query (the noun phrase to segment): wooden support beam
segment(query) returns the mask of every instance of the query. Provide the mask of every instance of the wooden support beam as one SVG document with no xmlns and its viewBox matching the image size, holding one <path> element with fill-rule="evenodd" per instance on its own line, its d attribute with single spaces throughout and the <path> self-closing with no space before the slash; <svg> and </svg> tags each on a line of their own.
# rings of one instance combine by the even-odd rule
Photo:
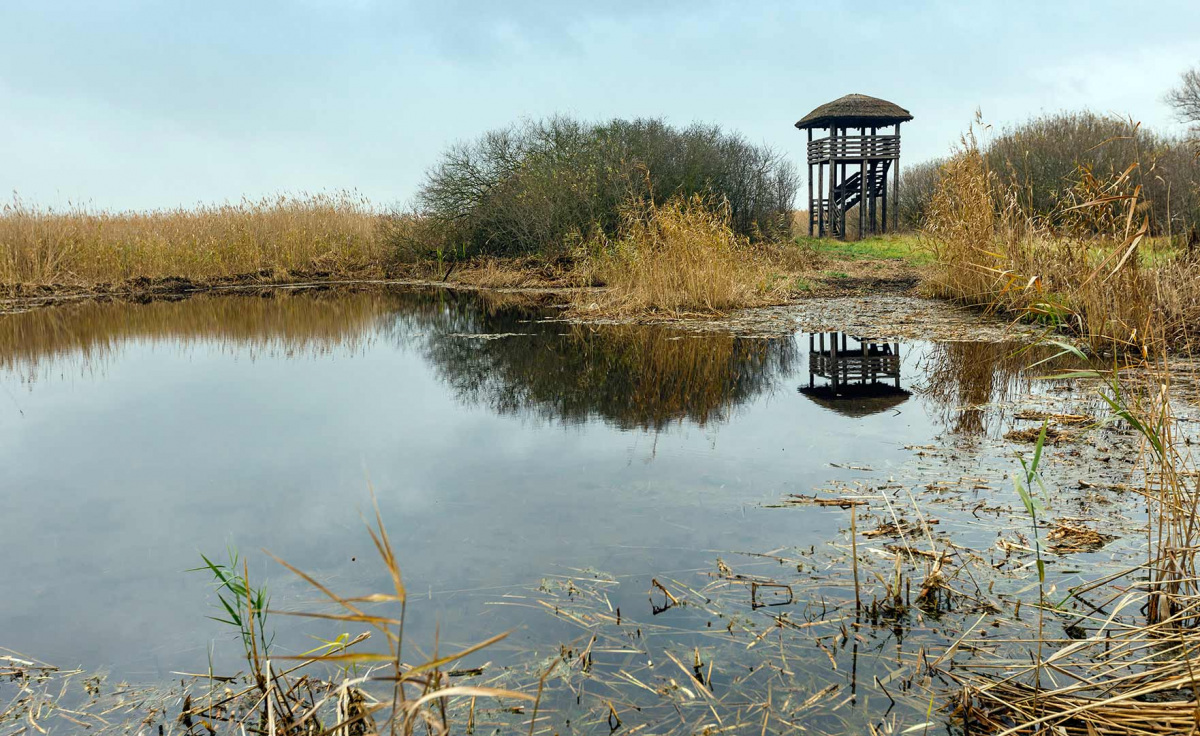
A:
<svg viewBox="0 0 1200 736">
<path fill-rule="evenodd" d="M 813 236 L 813 218 L 814 214 L 813 209 L 814 204 L 813 187 L 813 165 L 810 160 L 808 167 L 808 234 L 810 238 Z M 813 133 L 810 127 L 807 132 L 808 142 L 810 147 L 813 139 Z"/>
<path fill-rule="evenodd" d="M 891 163 L 890 161 L 883 162 L 882 181 L 882 187 L 881 218 L 882 231 L 885 235 L 889 231 L 888 224 L 888 198 L 889 194 L 888 183 L 888 176 Z"/>
<path fill-rule="evenodd" d="M 895 161 L 893 171 L 893 184 L 895 203 L 893 215 L 893 230 L 898 232 L 898 220 L 900 207 L 899 202 L 900 193 L 899 180 L 900 165 L 899 164 L 899 156 L 898 152 Z M 895 126 L 895 134 L 897 143 L 899 147 L 900 125 L 898 122 Z"/>
<path fill-rule="evenodd" d="M 847 238 L 846 221 L 845 192 L 843 191 L 842 197 L 838 207 L 840 230 L 840 237 L 844 242 Z M 839 181 L 844 190 L 847 177 L 846 175 L 847 165 L 843 160 L 839 165 L 840 169 Z M 843 136 L 846 134 L 847 128 L 842 129 Z"/>
<path fill-rule="evenodd" d="M 871 194 L 869 211 L 870 225 L 870 232 L 873 236 L 878 232 L 877 223 L 877 198 L 878 192 L 875 187 L 876 178 L 880 162 L 876 159 L 872 159 L 870 166 L 871 188 Z M 871 131 L 873 141 L 877 135 L 877 128 L 872 126 Z"/>
<path fill-rule="evenodd" d="M 818 193 L 818 237 L 825 237 L 826 233 L 826 214 L 824 176 L 824 172 L 826 165 L 822 163 L 817 163 Z"/>
<path fill-rule="evenodd" d="M 860 179 L 859 183 L 860 193 L 860 197 L 858 207 L 858 239 L 861 240 L 866 236 L 866 219 L 868 187 L 867 172 L 867 158 L 860 159 Z M 859 128 L 862 135 L 866 134 L 866 128 Z"/>
</svg>

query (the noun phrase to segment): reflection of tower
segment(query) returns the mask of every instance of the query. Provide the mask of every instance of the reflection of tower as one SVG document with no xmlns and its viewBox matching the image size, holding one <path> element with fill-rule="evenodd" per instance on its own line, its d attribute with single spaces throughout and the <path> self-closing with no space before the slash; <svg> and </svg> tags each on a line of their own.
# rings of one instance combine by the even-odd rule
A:
<svg viewBox="0 0 1200 736">
<path fill-rule="evenodd" d="M 901 376 L 900 344 L 873 337 L 851 336 L 844 333 L 832 332 L 809 335 L 809 386 L 799 390 L 824 407 L 849 416 L 864 416 L 891 408 L 905 401 L 910 394 L 900 386 Z M 817 378 L 826 379 L 827 383 L 817 386 Z"/>
</svg>

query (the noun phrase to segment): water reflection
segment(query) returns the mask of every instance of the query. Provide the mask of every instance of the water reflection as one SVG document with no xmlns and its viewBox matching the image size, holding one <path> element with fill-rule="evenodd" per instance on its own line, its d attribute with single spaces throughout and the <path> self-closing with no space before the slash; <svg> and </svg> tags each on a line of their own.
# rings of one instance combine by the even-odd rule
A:
<svg viewBox="0 0 1200 736">
<path fill-rule="evenodd" d="M 893 468 L 911 459 L 903 445 L 931 442 L 941 411 L 997 393 L 1019 361 L 992 364 L 963 345 L 896 344 L 838 336 L 838 366 L 829 334 L 803 352 L 803 336 L 764 340 L 637 326 L 568 324 L 547 303 L 513 296 L 378 288 L 210 296 L 141 305 L 92 303 L 0 317 L 0 514 L 9 547 L 23 551 L 22 564 L 0 568 L 0 615 L 11 642 L 42 658 L 156 674 L 206 667 L 205 601 L 209 589 L 181 572 L 197 564 L 196 550 L 218 551 L 229 541 L 246 550 L 270 549 L 342 589 L 374 590 L 385 584 L 363 569 L 359 511 L 368 470 L 409 578 L 428 588 L 413 630 L 432 635 L 439 623 L 468 641 L 528 623 L 524 609 L 485 609 L 478 596 L 520 588 L 554 571 L 594 568 L 621 578 L 611 605 L 638 611 L 653 577 L 669 570 L 709 569 L 715 550 L 763 550 L 828 541 L 831 517 L 769 510 L 777 498 L 828 482 L 831 464 Z M 899 416 L 879 408 L 904 397 L 849 397 L 865 385 L 892 392 L 921 385 Z M 294 653 L 312 647 L 309 627 L 282 633 Z M 282 608 L 304 607 L 285 581 L 273 591 Z M 772 394 L 773 387 L 803 383 L 807 359 L 812 392 Z M 1013 352 L 1009 347 L 986 347 L 996 361 Z M 720 434 L 689 430 L 721 422 Z M 81 627 L 78 600 L 92 612 Z"/>
<path fill-rule="evenodd" d="M 264 356 L 288 358 L 364 354 L 378 343 L 419 352 L 460 402 L 500 413 L 574 425 L 596 417 L 622 429 L 661 429 L 684 420 L 699 425 L 727 421 L 736 407 L 767 391 L 802 365 L 796 339 L 749 339 L 726 334 L 690 334 L 653 326 L 573 324 L 551 320 L 558 314 L 537 298 L 508 294 L 361 287 L 296 291 L 272 289 L 252 294 L 198 295 L 184 301 L 141 304 L 91 302 L 0 317 L 0 369 L 31 383 L 54 372 L 102 373 L 121 351 L 138 346 L 165 346 L 167 350 L 188 351 L 200 345 L 253 360 Z M 917 392 L 949 431 L 967 436 L 985 433 L 1003 414 L 985 408 L 1028 386 L 1022 367 L 1047 356 L 1048 350 L 1030 352 L 1012 344 L 953 342 L 916 346 L 909 350 L 909 388 Z M 911 396 L 901 382 L 901 343 L 835 332 L 809 335 L 809 381 L 799 391 L 820 406 L 844 416 L 861 417 L 894 409 Z"/>
<path fill-rule="evenodd" d="M 389 294 L 378 290 L 348 290 L 313 289 L 302 291 L 271 289 L 254 294 L 198 295 L 179 301 L 158 301 L 142 304 L 115 302 L 90 302 L 0 316 L 0 369 L 20 375 L 27 381 L 35 381 L 51 369 L 70 367 L 85 371 L 102 370 L 106 363 L 128 345 L 143 343 L 166 343 L 186 349 L 201 344 L 234 350 L 253 359 L 262 354 L 287 357 L 359 350 L 367 346 L 382 318 L 391 310 Z"/>
<path fill-rule="evenodd" d="M 853 336 L 839 332 L 809 334 L 809 384 L 798 391 L 820 405 L 843 416 L 862 417 L 893 409 L 907 400 L 911 393 L 901 387 L 901 367 L 900 342 L 871 337 Z"/>
<path fill-rule="evenodd" d="M 0 319 L 0 367 L 32 382 L 54 369 L 102 372 L 112 357 L 131 345 L 162 343 L 184 351 L 202 343 L 254 359 L 265 355 L 288 358 L 361 353 L 377 341 L 420 351 L 460 402 L 496 411 L 574 425 L 597 417 L 620 428 L 661 429 L 683 420 L 702 425 L 727 420 L 733 408 L 767 390 L 796 363 L 797 353 L 793 339 L 747 339 L 724 334 L 689 335 L 659 327 L 623 325 L 580 325 L 547 320 L 557 314 L 530 296 L 433 290 L 363 289 L 353 290 L 269 290 L 253 295 L 200 295 L 184 301 L 143 304 L 89 303 L 12 315 Z"/>
<path fill-rule="evenodd" d="M 967 436 L 979 436 L 996 432 L 1006 419 L 1004 404 L 1021 394 L 1030 392 L 1035 376 L 1051 375 L 1080 367 L 1076 359 L 1054 346 L 1033 346 L 1015 343 L 965 342 L 932 343 L 922 357 L 916 390 L 929 404 L 939 420 L 951 433 Z M 1025 368 L 1038 364 L 1038 371 L 1031 375 Z"/>
</svg>

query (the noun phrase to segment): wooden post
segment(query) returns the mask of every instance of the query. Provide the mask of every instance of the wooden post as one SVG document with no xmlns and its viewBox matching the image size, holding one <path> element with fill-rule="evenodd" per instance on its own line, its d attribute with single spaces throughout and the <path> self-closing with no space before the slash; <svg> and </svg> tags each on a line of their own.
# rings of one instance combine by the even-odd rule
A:
<svg viewBox="0 0 1200 736">
<path fill-rule="evenodd" d="M 838 338 L 837 333 L 832 333 L 832 338 L 831 353 L 830 357 L 831 361 L 831 369 L 829 372 L 835 396 L 836 395 L 838 384 Z"/>
<path fill-rule="evenodd" d="M 836 159 L 837 128 L 832 126 L 829 130 L 829 159 L 828 163 L 829 171 L 829 211 L 828 216 L 829 222 L 828 227 L 830 234 L 834 235 L 838 225 L 838 208 L 835 193 L 838 186 L 838 173 Z"/>
<path fill-rule="evenodd" d="M 807 132 L 809 150 L 805 150 L 808 161 L 808 198 L 809 202 L 808 211 L 808 234 L 810 238 L 813 236 L 813 223 L 814 219 L 813 204 L 814 200 L 813 193 L 813 167 L 811 151 L 811 146 L 813 139 L 813 134 L 811 126 Z"/>
<path fill-rule="evenodd" d="M 829 131 L 829 235 L 835 235 L 842 222 L 838 219 L 840 210 L 835 193 L 838 188 L 838 151 L 838 128 L 830 126 Z"/>
<path fill-rule="evenodd" d="M 888 199 L 889 191 L 887 182 L 891 160 L 885 160 L 883 164 L 883 170 L 881 178 L 882 185 L 881 220 L 882 232 L 886 234 L 889 230 L 888 225 Z"/>
<path fill-rule="evenodd" d="M 814 363 L 819 357 L 815 354 L 815 341 L 813 333 L 809 333 L 809 387 L 810 389 L 814 387 L 814 373 L 817 367 Z"/>
<path fill-rule="evenodd" d="M 847 179 L 846 172 L 847 165 L 843 159 L 839 162 L 840 172 L 839 180 L 843 190 L 838 209 L 839 213 L 840 232 L 840 236 L 843 241 L 847 239 L 846 222 L 846 206 L 845 208 L 846 196 L 845 188 Z M 849 128 L 842 128 L 842 137 L 844 137 Z"/>
<path fill-rule="evenodd" d="M 879 161 L 876 157 L 880 154 L 875 150 L 877 131 L 877 127 L 872 127 L 871 132 L 871 151 L 872 159 L 870 164 L 871 184 L 871 195 L 869 216 L 870 218 L 870 231 L 873 236 L 878 232 L 877 222 L 877 197 L 878 193 L 875 188 L 876 179 L 878 171 Z"/>
<path fill-rule="evenodd" d="M 863 157 L 860 161 L 860 199 L 858 207 L 858 224 L 859 228 L 858 239 L 861 240 L 866 236 L 866 218 L 868 186 L 867 175 L 867 165 L 866 152 L 862 150 L 861 154 Z M 865 139 L 866 133 L 866 127 L 860 128 L 860 137 Z"/>
<path fill-rule="evenodd" d="M 817 166 L 818 196 L 817 204 L 818 208 L 817 216 L 818 218 L 818 237 L 825 237 L 825 231 L 826 227 L 825 222 L 826 219 L 825 214 L 826 205 L 824 203 L 825 199 L 824 174 L 825 164 L 818 162 Z"/>
<path fill-rule="evenodd" d="M 900 149 L 899 151 L 900 137 L 900 124 L 896 123 L 895 127 L 896 143 L 896 155 L 893 172 L 893 184 L 895 203 L 893 215 L 893 230 L 898 232 L 899 201 L 900 192 L 899 183 L 899 174 L 900 168 L 899 161 Z"/>
</svg>

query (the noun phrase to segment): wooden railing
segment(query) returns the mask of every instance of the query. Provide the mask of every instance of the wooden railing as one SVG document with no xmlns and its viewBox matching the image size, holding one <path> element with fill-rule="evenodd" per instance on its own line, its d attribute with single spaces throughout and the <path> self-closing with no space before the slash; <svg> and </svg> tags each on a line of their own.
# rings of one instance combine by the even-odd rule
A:
<svg viewBox="0 0 1200 736">
<path fill-rule="evenodd" d="M 846 353 L 814 352 L 810 353 L 810 373 L 827 378 L 837 378 L 839 382 L 844 382 L 851 378 L 860 378 L 866 380 L 875 380 L 881 377 L 896 377 L 900 375 L 900 356 L 893 354 L 866 354 L 852 349 Z"/>
<path fill-rule="evenodd" d="M 808 142 L 808 163 L 813 164 L 832 160 L 889 159 L 898 159 L 900 154 L 900 139 L 898 135 L 851 135 L 824 138 Z"/>
</svg>

